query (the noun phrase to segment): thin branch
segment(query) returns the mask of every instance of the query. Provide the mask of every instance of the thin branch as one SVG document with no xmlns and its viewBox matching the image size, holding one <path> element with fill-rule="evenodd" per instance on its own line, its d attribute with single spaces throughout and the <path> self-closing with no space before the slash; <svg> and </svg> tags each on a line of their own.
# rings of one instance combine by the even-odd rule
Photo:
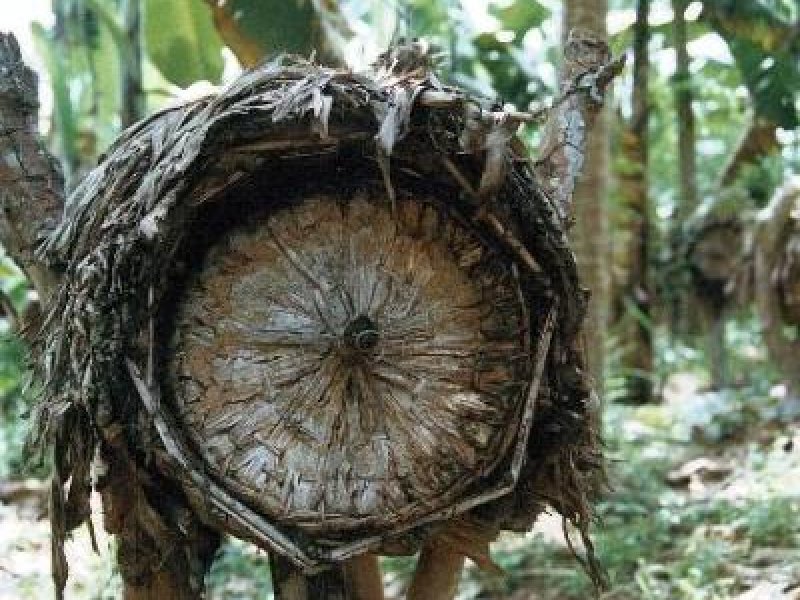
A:
<svg viewBox="0 0 800 600">
<path fill-rule="evenodd" d="M 625 60 L 624 55 L 613 60 L 608 45 L 588 31 L 575 29 L 570 32 L 564 50 L 564 62 L 561 79 L 561 98 L 550 111 L 539 153 L 541 158 L 536 162 L 536 171 L 544 191 L 562 212 L 562 217 L 571 220 L 574 188 L 582 170 L 586 150 L 587 130 L 602 103 L 606 88 L 613 78 L 622 71 Z"/>
</svg>

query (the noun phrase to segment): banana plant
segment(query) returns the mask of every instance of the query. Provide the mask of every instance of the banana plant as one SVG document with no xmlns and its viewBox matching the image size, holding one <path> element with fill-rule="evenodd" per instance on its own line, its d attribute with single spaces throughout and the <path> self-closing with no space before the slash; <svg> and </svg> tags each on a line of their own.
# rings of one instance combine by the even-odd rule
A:
<svg viewBox="0 0 800 600">
<path fill-rule="evenodd" d="M 53 120 L 50 134 L 53 146 L 65 166 L 65 174 L 70 187 L 74 186 L 81 174 L 95 162 L 97 157 L 119 133 L 118 115 L 121 98 L 119 80 L 122 67 L 130 48 L 107 5 L 97 0 L 54 0 L 53 5 L 55 20 L 54 27 L 47 29 L 37 22 L 32 25 L 34 40 L 47 68 L 53 95 Z"/>
</svg>

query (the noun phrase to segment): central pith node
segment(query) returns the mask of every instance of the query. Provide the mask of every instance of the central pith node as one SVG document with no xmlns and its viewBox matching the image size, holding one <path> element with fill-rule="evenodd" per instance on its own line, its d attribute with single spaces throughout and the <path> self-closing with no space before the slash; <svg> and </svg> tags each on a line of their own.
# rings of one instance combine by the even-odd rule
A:
<svg viewBox="0 0 800 600">
<path fill-rule="evenodd" d="M 368 353 L 375 349 L 379 341 L 379 332 L 377 326 L 373 320 L 366 315 L 362 314 L 353 319 L 346 327 L 344 333 L 344 340 L 346 345 L 353 350 L 362 353 Z"/>
</svg>

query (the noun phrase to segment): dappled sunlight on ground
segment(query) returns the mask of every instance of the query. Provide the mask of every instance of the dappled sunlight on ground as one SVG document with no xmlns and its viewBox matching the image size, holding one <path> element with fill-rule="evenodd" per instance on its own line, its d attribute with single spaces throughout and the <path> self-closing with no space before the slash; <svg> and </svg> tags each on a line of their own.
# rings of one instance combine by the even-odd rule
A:
<svg viewBox="0 0 800 600">
<path fill-rule="evenodd" d="M 605 425 L 611 490 L 598 506 L 599 521 L 593 538 L 599 557 L 609 572 L 614 587 L 600 596 L 605 600 L 800 600 L 800 426 L 775 420 L 779 394 L 760 394 L 745 388 L 718 392 L 703 391 L 704 381 L 687 374 L 667 379 L 664 403 L 638 407 L 608 405 Z M 529 535 L 503 535 L 493 546 L 493 559 L 506 573 L 501 576 L 482 574 L 473 565 L 465 572 L 459 592 L 461 600 L 582 600 L 592 597 L 591 586 L 563 540 L 561 519 L 545 514 Z M 53 597 L 49 571 L 49 534 L 47 521 L 40 518 L 44 504 L 40 501 L 0 506 L 0 600 L 23 600 Z M 94 513 L 100 554 L 94 554 L 86 527 L 78 529 L 68 547 L 71 571 L 67 599 L 119 598 L 119 577 L 113 572 L 111 540 L 101 531 L 98 505 Z M 266 555 L 241 542 L 226 543 L 208 580 L 211 599 L 262 599 L 270 596 Z M 391 558 L 384 561 L 387 598 L 402 598 L 414 563 L 412 558 Z M 578 554 L 585 552 L 576 533 L 571 533 Z"/>
<path fill-rule="evenodd" d="M 50 529 L 42 507 L 47 504 L 43 495 L 37 511 L 29 505 L 0 505 L 0 600 L 36 600 L 53 597 L 54 590 L 50 574 Z M 98 499 L 93 500 L 99 554 L 93 551 L 88 529 L 84 526 L 75 531 L 66 548 L 70 567 L 70 575 L 65 598 L 72 599 L 110 599 L 120 597 L 119 578 L 113 572 L 111 559 L 113 552 L 111 541 L 99 525 L 97 515 L 101 515 Z"/>
<path fill-rule="evenodd" d="M 775 420 L 780 393 L 759 395 L 751 389 L 704 391 L 705 382 L 689 373 L 667 379 L 664 403 L 639 407 L 607 406 L 606 433 L 612 490 L 598 506 L 600 521 L 594 533 L 595 546 L 612 579 L 612 589 L 599 596 L 606 600 L 785 600 L 800 598 L 800 426 Z M 504 538 L 495 545 L 493 556 L 509 573 L 503 578 L 489 577 L 472 569 L 462 585 L 462 599 L 499 598 L 557 600 L 591 598 L 591 587 L 560 538 L 560 523 L 546 517 L 534 533 L 526 537 Z"/>
</svg>

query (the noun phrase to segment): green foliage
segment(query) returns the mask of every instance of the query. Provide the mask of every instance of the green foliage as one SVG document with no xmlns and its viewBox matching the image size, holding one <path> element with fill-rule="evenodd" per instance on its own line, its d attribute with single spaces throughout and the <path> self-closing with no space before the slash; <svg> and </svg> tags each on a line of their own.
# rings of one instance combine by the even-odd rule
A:
<svg viewBox="0 0 800 600">
<path fill-rule="evenodd" d="M 771 487 L 770 483 L 781 477 L 796 477 L 800 469 L 800 462 L 781 449 L 785 439 L 778 434 L 766 451 L 763 443 L 751 443 L 731 452 L 739 468 L 737 486 L 711 483 L 704 494 L 694 497 L 682 488 L 665 484 L 668 471 L 703 452 L 717 453 L 717 447 L 697 446 L 679 435 L 691 425 L 691 414 L 682 412 L 679 406 L 644 407 L 635 409 L 612 406 L 607 411 L 606 434 L 611 464 L 611 491 L 598 506 L 599 522 L 594 534 L 595 548 L 611 579 L 610 598 L 665 600 L 721 600 L 737 598 L 744 585 L 741 573 L 757 572 L 767 561 L 774 570 L 789 569 L 800 556 L 800 522 L 796 518 L 800 501 Z M 505 598 L 517 594 L 524 598 L 524 590 L 544 600 L 576 600 L 592 597 L 591 585 L 557 535 L 539 533 L 522 541 L 507 539 L 498 543 L 492 557 L 507 573 L 497 578 L 471 569 L 462 587 L 461 598 Z M 729 411 L 726 416 L 742 435 L 751 435 L 761 428 L 747 417 L 764 401 L 750 389 L 743 397 L 744 412 Z M 751 492 L 733 492 L 737 487 Z"/>
<path fill-rule="evenodd" d="M 521 0 L 515 0 L 512 2 L 499 5 L 496 4 L 491 7 L 490 12 L 499 19 L 505 29 L 513 31 L 515 40 L 520 40 L 530 30 L 540 26 L 546 18 L 550 16 L 550 11 L 544 6 L 538 2 L 534 2 Z"/>
<path fill-rule="evenodd" d="M 800 87 L 800 70 L 798 66 L 798 58 L 785 51 L 765 52 L 750 40 L 738 38 L 729 38 L 729 45 L 754 100 L 756 112 L 760 115 L 787 129 L 794 129 L 799 123 L 795 103 L 797 91 Z"/>
<path fill-rule="evenodd" d="M 53 126 L 56 132 L 55 139 L 56 151 L 63 159 L 68 169 L 68 177 L 79 160 L 77 145 L 78 139 L 76 117 L 68 84 L 69 77 L 67 59 L 61 52 L 53 32 L 45 30 L 39 23 L 33 23 L 32 32 L 40 54 L 44 60 L 50 77 L 54 100 Z"/>
<path fill-rule="evenodd" d="M 745 165 L 736 178 L 735 186 L 745 191 L 754 208 L 761 209 L 767 205 L 773 193 L 783 182 L 784 170 L 787 166 L 782 156 L 773 155 L 765 157 L 754 164 Z"/>
<path fill-rule="evenodd" d="M 410 0 L 399 6 L 408 10 L 407 36 L 431 38 L 445 53 L 450 60 L 443 65 L 445 79 L 471 90 L 526 109 L 532 101 L 541 99 L 547 89 L 547 82 L 542 79 L 539 67 L 545 62 L 554 61 L 555 56 L 536 56 L 524 49 L 524 38 L 530 31 L 536 31 L 552 14 L 543 3 L 533 0 L 516 0 L 488 3 L 488 14 L 495 19 L 492 24 L 471 22 L 458 2 L 451 0 L 434 1 L 428 0 Z"/>
<path fill-rule="evenodd" d="M 206 577 L 206 584 L 208 592 L 208 597 L 218 600 L 259 600 L 263 598 L 271 597 L 272 590 L 268 556 L 262 552 L 256 551 L 253 547 L 235 539 L 229 539 L 224 542 L 217 555 L 211 570 Z"/>
<path fill-rule="evenodd" d="M 25 471 L 26 461 L 23 450 L 27 431 L 27 417 L 29 401 L 23 393 L 25 374 L 23 366 L 26 354 L 26 347 L 17 337 L 9 333 L 2 333 L 0 337 L 0 423 L 0 478 L 6 478 L 13 475 L 18 477 Z"/>
<path fill-rule="evenodd" d="M 486 32 L 474 37 L 473 68 L 466 72 L 472 77 L 480 77 L 481 69 L 476 65 L 480 65 L 488 72 L 490 85 L 501 100 L 509 102 L 522 109 L 527 109 L 532 102 L 541 101 L 549 90 L 549 82 L 542 78 L 540 66 L 556 57 L 552 55 L 537 56 L 525 51 L 522 44 L 526 32 L 540 26 L 551 14 L 541 4 L 519 0 L 496 14 L 500 20 L 502 28 L 499 32 Z M 501 38 L 503 34 L 509 31 L 513 33 L 513 39 Z M 521 9 L 520 4 L 528 5 Z"/>
<path fill-rule="evenodd" d="M 758 114 L 787 129 L 795 128 L 800 124 L 795 103 L 800 83 L 800 43 L 791 19 L 797 16 L 796 3 L 777 1 L 736 2 L 732 0 L 716 0 L 706 3 L 706 10 L 711 24 L 726 40 L 749 90 Z"/>
<path fill-rule="evenodd" d="M 47 66 L 53 97 L 53 125 L 51 132 L 56 152 L 62 159 L 70 188 L 75 185 L 74 176 L 78 176 L 119 135 L 120 125 L 118 115 L 121 101 L 120 84 L 122 70 L 131 53 L 136 40 L 129 40 L 123 33 L 113 8 L 102 0 L 65 0 L 53 4 L 56 20 L 54 27 L 47 29 L 37 23 L 32 23 L 32 32 L 39 52 Z"/>
<path fill-rule="evenodd" d="M 314 45 L 313 24 L 316 18 L 316 13 L 312 0 L 288 0 L 284 2 L 265 2 L 261 0 L 231 0 L 230 12 L 245 35 L 262 47 L 265 55 L 272 55 L 282 52 L 293 53 L 308 56 Z"/>
<path fill-rule="evenodd" d="M 733 0 L 705 0 L 701 19 L 688 23 L 687 35 L 690 42 L 708 33 L 709 26 L 725 39 L 752 99 L 756 112 L 760 115 L 787 129 L 796 128 L 799 122 L 795 103 L 800 83 L 800 39 L 793 28 L 798 14 L 798 6 L 795 0 L 759 0 L 744 2 Z M 662 38 L 667 45 L 674 45 L 673 26 L 671 20 L 651 26 L 651 32 L 656 39 Z M 631 25 L 619 32 L 613 41 L 616 48 L 623 49 L 631 44 L 633 30 Z M 698 74 L 693 81 L 704 80 L 703 74 Z"/>
<path fill-rule="evenodd" d="M 26 380 L 25 361 L 27 350 L 26 345 L 11 331 L 12 319 L 7 315 L 0 320 L 0 425 L 0 478 L 22 474 L 26 463 L 23 450 L 26 433 L 26 417 L 28 410 L 29 400 L 24 392 Z M 0 292 L 8 309 L 16 314 L 22 314 L 28 306 L 28 297 L 29 287 L 23 274 L 8 256 L 0 249 Z"/>
<path fill-rule="evenodd" d="M 144 27 L 145 47 L 149 58 L 167 80 L 181 87 L 186 87 L 197 81 L 208 80 L 214 83 L 219 83 L 223 68 L 222 44 L 214 26 L 208 6 L 201 0 L 144 0 Z"/>
</svg>

